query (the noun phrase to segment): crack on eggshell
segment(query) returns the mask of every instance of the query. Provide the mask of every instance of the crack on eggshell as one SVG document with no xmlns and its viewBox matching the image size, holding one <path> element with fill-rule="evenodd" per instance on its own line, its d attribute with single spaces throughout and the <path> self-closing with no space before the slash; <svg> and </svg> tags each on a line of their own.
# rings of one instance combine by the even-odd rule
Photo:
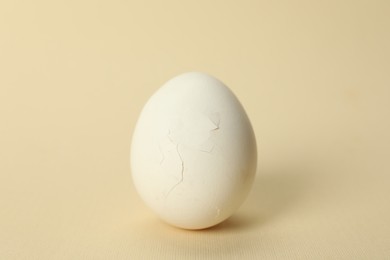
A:
<svg viewBox="0 0 390 260">
<path fill-rule="evenodd" d="M 161 147 L 161 146 L 160 142 L 158 145 L 161 156 L 162 157 L 160 161 L 160 165 L 162 165 L 163 161 L 164 163 L 165 157 L 164 152 L 163 151 Z"/>
<path fill-rule="evenodd" d="M 209 131 L 213 131 L 211 132 L 216 131 L 220 129 L 219 124 L 220 123 L 216 124 L 215 123 L 215 128 L 214 128 Z"/>
<path fill-rule="evenodd" d="M 184 172 L 185 168 L 184 165 L 184 161 L 181 154 L 179 150 L 179 144 L 181 144 L 173 139 L 171 129 L 168 129 L 168 134 L 166 135 L 170 142 L 175 145 L 177 154 L 180 160 L 181 165 L 181 169 L 180 178 L 178 182 L 170 188 L 168 192 L 167 193 L 166 198 L 184 181 Z M 207 116 L 210 121 L 214 126 L 213 128 L 209 129 L 210 136 L 207 138 L 207 142 L 211 138 L 212 134 L 219 130 L 220 130 L 220 125 L 221 121 L 220 114 L 216 112 L 217 113 L 212 113 Z M 198 149 L 202 152 L 209 153 L 210 155 L 213 151 L 216 145 L 215 143 L 212 143 L 212 145 L 208 147 L 201 147 L 204 149 Z M 164 162 L 165 158 L 164 154 L 161 148 L 162 147 L 159 147 L 162 154 L 162 158 L 160 161 L 160 165 Z"/>
<path fill-rule="evenodd" d="M 173 190 L 184 181 L 184 162 L 182 157 L 179 151 L 179 144 L 174 142 L 170 136 L 171 132 L 169 129 L 169 132 L 167 136 L 170 141 L 174 144 L 176 145 L 176 151 L 181 162 L 181 174 L 180 179 L 175 185 L 171 187 L 166 196 L 166 198 L 170 195 Z"/>
<path fill-rule="evenodd" d="M 219 130 L 221 118 L 220 119 L 220 114 L 217 112 L 213 113 L 212 113 L 208 115 L 209 120 L 216 126 L 215 128 L 210 131 L 212 131 Z"/>
<path fill-rule="evenodd" d="M 209 115 L 208 114 L 208 119 L 213 123 L 215 127 L 209 130 L 210 135 L 209 136 L 204 144 L 203 144 L 201 149 L 198 149 L 202 152 L 208 153 L 211 154 L 217 144 L 213 142 L 211 146 L 210 144 L 209 147 L 205 147 L 208 145 L 210 139 L 212 138 L 213 134 L 220 130 L 220 122 L 221 122 L 219 113 L 213 113 Z"/>
<path fill-rule="evenodd" d="M 216 145 L 214 144 L 209 150 L 199 149 L 199 151 L 211 154 L 213 150 Z"/>
</svg>

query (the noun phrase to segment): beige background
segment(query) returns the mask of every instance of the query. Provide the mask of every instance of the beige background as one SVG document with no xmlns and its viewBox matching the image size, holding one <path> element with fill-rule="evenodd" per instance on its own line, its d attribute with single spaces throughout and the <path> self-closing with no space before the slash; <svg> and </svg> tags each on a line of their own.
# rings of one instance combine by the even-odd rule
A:
<svg viewBox="0 0 390 260">
<path fill-rule="evenodd" d="M 94 1 L 4 1 L 0 3 L 0 259 L 110 259 L 167 258 L 230 259 L 390 259 L 390 1 Z M 259 169 L 254 188 L 244 205 L 230 220 L 212 229 L 194 232 L 175 229 L 159 221 L 140 201 L 133 188 L 129 166 L 129 152 L 132 130 L 142 106 L 153 92 L 168 79 L 180 73 L 194 70 L 207 72 L 223 80 L 241 100 L 255 128 L 259 151 Z"/>
</svg>

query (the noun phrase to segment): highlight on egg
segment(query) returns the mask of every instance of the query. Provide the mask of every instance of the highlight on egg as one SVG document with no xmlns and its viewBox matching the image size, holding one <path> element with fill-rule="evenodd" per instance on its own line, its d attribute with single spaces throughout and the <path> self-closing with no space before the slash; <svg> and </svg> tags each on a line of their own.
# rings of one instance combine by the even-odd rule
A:
<svg viewBox="0 0 390 260">
<path fill-rule="evenodd" d="M 186 229 L 204 229 L 215 225 L 227 219 L 236 211 L 246 198 L 252 186 L 256 172 L 257 160 L 256 139 L 249 119 L 243 107 L 231 90 L 220 81 L 209 75 L 198 72 L 188 72 L 175 77 L 167 82 L 151 96 L 143 108 L 137 122 L 133 133 L 130 159 L 132 176 L 135 187 L 142 200 L 164 221 L 174 226 Z"/>
</svg>

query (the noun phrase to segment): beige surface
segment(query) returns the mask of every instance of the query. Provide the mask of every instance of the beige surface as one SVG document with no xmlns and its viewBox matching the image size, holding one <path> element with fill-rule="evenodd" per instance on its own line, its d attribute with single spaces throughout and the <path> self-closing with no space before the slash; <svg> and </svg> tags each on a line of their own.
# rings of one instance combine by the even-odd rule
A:
<svg viewBox="0 0 390 260">
<path fill-rule="evenodd" d="M 0 259 L 94 259 L 181 258 L 334 259 L 390 259 L 390 247 L 390 1 L 191 1 L 0 1 Z M 243 207 L 228 221 L 213 229 L 196 232 L 183 231 L 165 225 L 146 209 L 137 196 L 131 182 L 128 157 L 132 130 L 143 103 L 163 83 L 174 75 L 191 70 L 205 71 L 223 80 L 239 97 L 252 120 L 258 140 L 259 154 L 259 171 L 253 191 Z"/>
</svg>

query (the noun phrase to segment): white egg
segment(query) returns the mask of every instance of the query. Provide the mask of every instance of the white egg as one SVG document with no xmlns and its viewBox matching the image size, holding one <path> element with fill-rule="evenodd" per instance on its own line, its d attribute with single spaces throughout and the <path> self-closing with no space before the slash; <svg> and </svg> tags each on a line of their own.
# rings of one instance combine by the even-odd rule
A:
<svg viewBox="0 0 390 260">
<path fill-rule="evenodd" d="M 131 150 L 131 167 L 134 184 L 141 197 L 150 208 L 169 224 L 186 229 L 201 229 L 213 226 L 225 220 L 235 212 L 245 199 L 252 185 L 256 171 L 257 157 L 255 136 L 249 120 L 241 104 L 232 92 L 222 83 L 213 77 L 202 73 L 193 72 L 180 75 L 165 83 L 149 100 L 145 105 L 140 115 L 133 134 Z"/>
</svg>

